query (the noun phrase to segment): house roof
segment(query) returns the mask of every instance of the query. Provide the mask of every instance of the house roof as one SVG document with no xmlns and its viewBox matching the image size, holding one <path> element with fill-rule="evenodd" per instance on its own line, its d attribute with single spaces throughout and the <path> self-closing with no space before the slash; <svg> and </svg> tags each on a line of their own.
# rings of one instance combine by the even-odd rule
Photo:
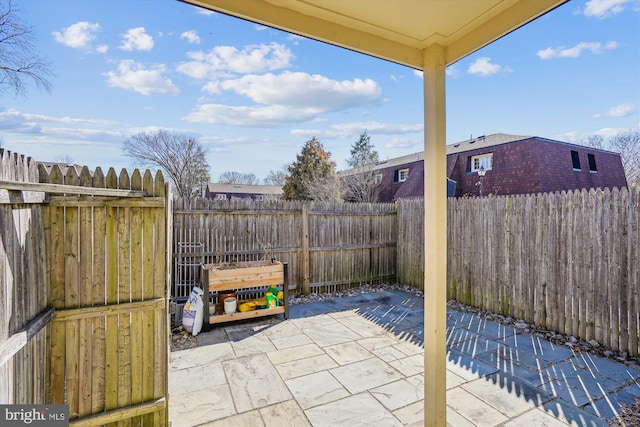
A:
<svg viewBox="0 0 640 427">
<path fill-rule="evenodd" d="M 446 154 L 458 153 L 475 149 L 498 145 L 530 138 L 533 136 L 516 135 L 497 133 L 498 134 L 484 135 L 478 137 L 452 144 L 446 145 Z"/>
<path fill-rule="evenodd" d="M 514 135 L 499 133 L 485 136 L 482 136 L 452 144 L 446 146 L 446 151 L 447 155 L 471 150 L 531 138 L 530 136 Z M 366 171 L 386 169 L 411 163 L 424 160 L 424 151 L 415 153 L 386 160 L 377 162 L 373 165 L 368 165 L 363 167 L 345 170 L 338 172 L 339 175 L 344 176 L 361 173 Z M 448 172 L 450 168 L 448 165 Z"/>
<path fill-rule="evenodd" d="M 232 193 L 236 194 L 269 195 L 281 195 L 283 191 L 281 186 L 259 185 L 227 184 L 213 183 L 208 183 L 207 188 L 210 193 L 223 193 L 227 194 Z"/>
</svg>

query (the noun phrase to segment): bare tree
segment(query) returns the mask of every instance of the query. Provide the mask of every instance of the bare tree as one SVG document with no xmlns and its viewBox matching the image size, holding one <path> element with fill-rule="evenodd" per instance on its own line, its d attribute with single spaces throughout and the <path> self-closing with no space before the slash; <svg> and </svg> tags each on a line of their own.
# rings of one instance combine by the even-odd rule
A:
<svg viewBox="0 0 640 427">
<path fill-rule="evenodd" d="M 159 167 L 173 183 L 177 194 L 182 197 L 189 198 L 200 194 L 205 184 L 209 182 L 209 166 L 206 160 L 206 152 L 197 140 L 182 134 L 160 130 L 155 132 L 135 134 L 123 143 L 123 149 L 127 155 L 131 157 L 144 166 L 153 167 Z"/>
<path fill-rule="evenodd" d="M 283 165 L 280 170 L 273 171 L 273 170 L 268 173 L 267 177 L 263 179 L 264 184 L 283 187 L 285 184 L 288 173 L 288 165 Z"/>
<path fill-rule="evenodd" d="M 254 173 L 246 173 L 244 174 L 239 172 L 231 171 L 230 172 L 226 172 L 220 175 L 218 182 L 224 184 L 230 184 L 253 185 L 259 185 L 259 180 Z"/>
<path fill-rule="evenodd" d="M 356 202 L 377 203 L 381 187 L 381 175 L 372 169 L 373 165 L 366 165 L 351 171 L 347 174 L 343 173 L 341 177 L 342 184 L 345 192 L 345 200 L 352 202 Z"/>
<path fill-rule="evenodd" d="M 326 174 L 316 170 L 312 172 L 311 179 L 304 182 L 304 189 L 303 194 L 305 198 L 309 200 L 333 202 L 343 202 L 344 200 L 345 191 L 336 173 L 332 171 Z"/>
<path fill-rule="evenodd" d="M 7 92 L 14 92 L 15 96 L 26 94 L 25 81 L 31 80 L 41 90 L 50 91 L 50 83 L 48 79 L 53 75 L 50 69 L 50 64 L 36 54 L 34 50 L 34 42 L 33 27 L 27 26 L 19 15 L 19 9 L 13 8 L 12 0 L 1 0 L 0 5 L 0 94 Z"/>
<path fill-rule="evenodd" d="M 620 153 L 621 158 L 627 181 L 629 187 L 636 187 L 640 188 L 640 131 L 629 130 L 617 134 L 605 140 L 601 135 L 592 135 L 583 143 L 594 148 L 604 149 Z"/>
<path fill-rule="evenodd" d="M 71 156 L 67 154 L 63 155 L 60 155 L 55 158 L 54 161 L 60 163 L 68 164 L 72 164 L 73 162 L 73 160 Z"/>
<path fill-rule="evenodd" d="M 608 146 L 614 151 L 620 152 L 623 165 L 629 187 L 636 187 L 640 188 L 640 131 L 628 131 L 619 133 L 608 140 Z"/>
</svg>

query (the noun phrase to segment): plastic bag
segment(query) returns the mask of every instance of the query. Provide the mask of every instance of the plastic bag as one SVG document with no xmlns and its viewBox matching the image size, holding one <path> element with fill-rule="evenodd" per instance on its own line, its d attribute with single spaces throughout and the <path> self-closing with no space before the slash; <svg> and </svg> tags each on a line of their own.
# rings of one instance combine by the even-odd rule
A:
<svg viewBox="0 0 640 427">
<path fill-rule="evenodd" d="M 203 310 L 204 304 L 202 300 L 203 290 L 198 287 L 194 287 L 184 307 L 183 312 L 182 323 L 185 330 L 191 333 L 195 336 L 201 331 L 203 322 Z"/>
</svg>

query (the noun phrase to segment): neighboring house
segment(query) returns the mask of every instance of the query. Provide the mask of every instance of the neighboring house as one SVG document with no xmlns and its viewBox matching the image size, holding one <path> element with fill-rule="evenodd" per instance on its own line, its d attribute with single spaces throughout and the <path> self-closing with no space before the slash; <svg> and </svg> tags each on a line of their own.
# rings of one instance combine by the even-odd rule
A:
<svg viewBox="0 0 640 427">
<path fill-rule="evenodd" d="M 217 200 L 245 199 L 250 198 L 254 200 L 279 199 L 282 194 L 282 187 L 278 186 L 262 185 L 221 184 L 217 183 L 208 183 L 205 193 L 205 198 Z"/>
<path fill-rule="evenodd" d="M 501 134 L 493 134 L 447 145 L 447 192 L 449 197 L 489 195 L 509 195 L 551 192 L 576 189 L 628 187 L 619 153 L 537 137 Z M 424 152 L 379 162 L 369 168 L 380 175 L 380 202 L 388 202 L 403 198 L 423 197 L 424 179 Z M 342 176 L 357 173 L 356 169 L 341 172 Z"/>
</svg>

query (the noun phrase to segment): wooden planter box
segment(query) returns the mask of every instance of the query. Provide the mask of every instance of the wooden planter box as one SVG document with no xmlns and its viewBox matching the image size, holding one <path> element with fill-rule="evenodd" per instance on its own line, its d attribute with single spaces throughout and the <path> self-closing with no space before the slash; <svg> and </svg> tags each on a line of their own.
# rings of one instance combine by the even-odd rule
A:
<svg viewBox="0 0 640 427">
<path fill-rule="evenodd" d="M 288 317 L 288 271 L 287 264 L 275 261 L 256 261 L 232 263 L 210 264 L 201 264 L 201 283 L 204 294 L 205 329 L 210 325 L 218 323 L 284 313 L 285 320 Z M 228 314 L 210 314 L 210 298 L 212 294 L 227 291 L 232 291 L 250 288 L 262 288 L 266 291 L 269 286 L 276 286 L 284 292 L 283 306 L 272 308 L 258 309 L 251 311 Z M 257 293 L 261 289 L 256 289 Z"/>
</svg>

